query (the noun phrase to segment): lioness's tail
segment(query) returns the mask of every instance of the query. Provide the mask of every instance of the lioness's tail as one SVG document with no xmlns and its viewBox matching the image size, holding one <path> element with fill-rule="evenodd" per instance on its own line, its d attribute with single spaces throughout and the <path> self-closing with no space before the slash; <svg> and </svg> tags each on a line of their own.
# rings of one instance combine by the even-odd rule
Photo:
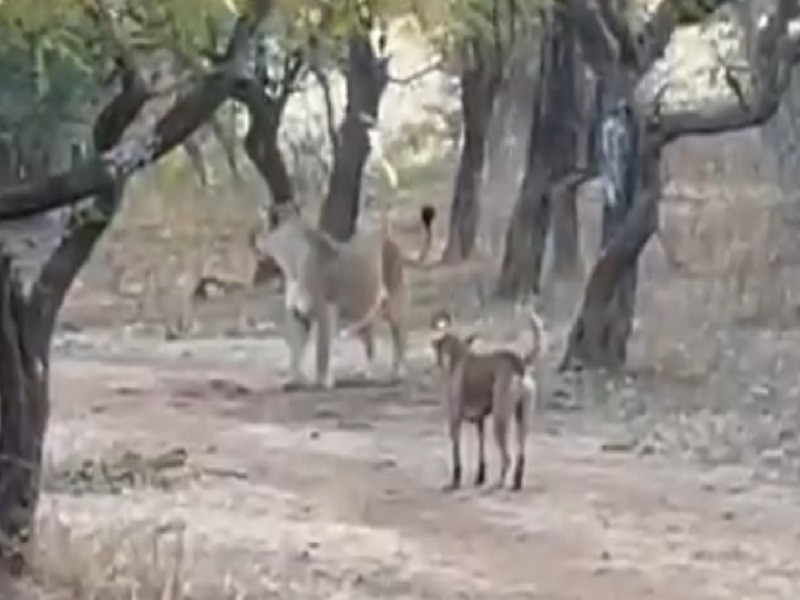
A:
<svg viewBox="0 0 800 600">
<path fill-rule="evenodd" d="M 541 320 L 534 310 L 529 315 L 533 337 L 533 342 L 530 350 L 523 358 L 525 364 L 530 365 L 534 363 L 539 357 L 545 344 L 545 335 L 543 326 Z"/>
<path fill-rule="evenodd" d="M 410 258 L 402 255 L 402 261 L 405 266 L 418 267 L 424 267 L 430 251 L 432 242 L 432 224 L 436 216 L 436 210 L 431 204 L 424 204 L 420 211 L 420 220 L 423 227 L 423 241 L 417 258 Z"/>
</svg>

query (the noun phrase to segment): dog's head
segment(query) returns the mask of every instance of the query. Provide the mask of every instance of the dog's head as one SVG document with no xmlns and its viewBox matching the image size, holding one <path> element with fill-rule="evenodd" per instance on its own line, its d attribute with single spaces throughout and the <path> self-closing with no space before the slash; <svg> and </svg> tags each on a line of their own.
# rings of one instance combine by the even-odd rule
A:
<svg viewBox="0 0 800 600">
<path fill-rule="evenodd" d="M 453 331 L 453 321 L 452 314 L 446 309 L 440 309 L 433 314 L 430 322 L 431 328 L 434 333 L 431 343 L 437 366 L 441 369 L 451 371 L 454 367 L 468 352 L 473 342 L 477 337 L 477 333 L 462 337 Z"/>
</svg>

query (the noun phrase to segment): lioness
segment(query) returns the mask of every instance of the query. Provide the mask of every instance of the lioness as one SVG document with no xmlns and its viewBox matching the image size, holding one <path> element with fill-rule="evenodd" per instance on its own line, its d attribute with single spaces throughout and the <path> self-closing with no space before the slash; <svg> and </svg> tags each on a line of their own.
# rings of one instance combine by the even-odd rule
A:
<svg viewBox="0 0 800 600">
<path fill-rule="evenodd" d="M 386 225 L 376 232 L 358 233 L 346 242 L 339 242 L 304 220 L 297 207 L 284 206 L 282 215 L 270 216 L 267 228 L 254 233 L 250 241 L 258 255 L 272 257 L 285 280 L 284 295 L 288 323 L 287 332 L 291 355 L 290 380 L 285 387 L 292 388 L 304 384 L 300 365 L 312 326 L 317 325 L 316 354 L 316 385 L 329 389 L 336 383 L 329 367 L 331 337 L 337 330 L 337 321 L 344 323 L 349 331 L 358 335 L 364 346 L 370 373 L 374 366 L 374 325 L 380 316 L 389 323 L 393 347 L 392 375 L 395 380 L 402 377 L 406 369 L 405 359 L 406 331 L 404 316 L 407 300 L 404 266 L 421 263 L 430 245 L 432 223 L 435 213 L 431 206 L 424 207 L 420 215 L 425 234 L 424 251 L 418 260 L 407 259 L 388 234 Z"/>
<path fill-rule="evenodd" d="M 433 339 L 432 344 L 437 364 L 444 376 L 443 397 L 445 406 L 452 453 L 452 476 L 443 489 L 448 492 L 460 487 L 462 474 L 460 440 L 462 422 L 466 420 L 475 424 L 478 437 L 479 455 L 475 481 L 476 486 L 484 485 L 486 473 L 484 424 L 486 416 L 493 415 L 494 433 L 501 460 L 499 476 L 494 488 L 503 488 L 510 463 L 508 444 L 508 425 L 513 416 L 516 425 L 517 453 L 511 489 L 520 490 L 523 482 L 525 459 L 525 444 L 529 414 L 536 404 L 536 383 L 528 369 L 538 357 L 542 344 L 543 332 L 539 317 L 531 312 L 530 319 L 533 335 L 533 343 L 530 351 L 523 356 L 505 349 L 480 354 L 470 349 L 475 337 L 462 338 L 450 329 L 451 320 L 448 315 L 437 314 L 431 324 L 434 329 L 442 333 Z"/>
</svg>

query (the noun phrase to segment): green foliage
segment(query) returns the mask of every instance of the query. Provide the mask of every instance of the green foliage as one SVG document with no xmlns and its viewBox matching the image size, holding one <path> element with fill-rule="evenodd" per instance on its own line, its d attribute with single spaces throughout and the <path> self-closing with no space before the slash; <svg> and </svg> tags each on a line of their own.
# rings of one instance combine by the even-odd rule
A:
<svg viewBox="0 0 800 600">
<path fill-rule="evenodd" d="M 547 8 L 553 4 L 554 0 L 448 0 L 444 2 L 428 2 L 416 0 L 413 11 L 418 20 L 433 42 L 446 54 L 456 49 L 458 55 L 463 55 L 463 49 L 475 43 L 495 45 L 498 49 L 507 48 L 520 33 L 536 25 Z"/>
<path fill-rule="evenodd" d="M 59 142 L 67 144 L 71 141 L 63 138 L 64 131 L 85 122 L 88 111 L 100 97 L 104 60 L 91 20 L 79 2 L 64 0 L 17 1 L 0 3 L 0 136 L 15 147 L 24 163 L 46 164 L 49 154 Z"/>
</svg>

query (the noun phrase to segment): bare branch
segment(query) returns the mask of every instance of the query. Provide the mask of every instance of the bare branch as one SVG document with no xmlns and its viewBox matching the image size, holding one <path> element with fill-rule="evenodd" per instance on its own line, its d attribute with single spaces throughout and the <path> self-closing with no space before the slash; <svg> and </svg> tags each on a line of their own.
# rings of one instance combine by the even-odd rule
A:
<svg viewBox="0 0 800 600">
<path fill-rule="evenodd" d="M 326 124 L 331 145 L 332 153 L 338 145 L 338 134 L 336 128 L 332 95 L 329 81 L 326 74 L 320 66 L 316 64 L 312 64 L 310 68 L 311 72 L 317 80 L 322 89 L 326 115 Z"/>
<path fill-rule="evenodd" d="M 791 81 L 793 67 L 800 57 L 800 34 L 790 29 L 790 22 L 799 10 L 793 0 L 781 0 L 779 7 L 758 32 L 756 43 L 758 50 L 759 83 L 756 87 L 754 99 L 714 105 L 709 108 L 673 111 L 662 116 L 655 124 L 664 143 L 669 143 L 684 135 L 708 135 L 763 125 L 776 113 L 782 98 Z"/>
<path fill-rule="evenodd" d="M 596 74 L 602 78 L 611 76 L 619 54 L 619 47 L 611 32 L 604 25 L 604 19 L 596 2 L 588 0 L 563 0 L 563 6 L 575 24 L 584 50 L 584 56 Z"/>
<path fill-rule="evenodd" d="M 662 0 L 643 27 L 636 33 L 634 42 L 637 50 L 637 71 L 642 74 L 649 70 L 656 61 L 661 59 L 676 29 L 682 25 L 698 24 L 715 13 L 724 6 L 732 4 L 734 0 Z"/>
<path fill-rule="evenodd" d="M 90 159 L 72 170 L 43 179 L 26 182 L 0 190 L 0 219 L 15 219 L 75 203 L 88 196 L 104 194 L 133 173 L 169 152 L 202 124 L 227 98 L 236 82 L 248 76 L 250 71 L 246 59 L 256 24 L 240 18 L 235 28 L 226 54 L 229 58 L 227 68 L 209 74 L 202 78 L 195 88 L 185 95 L 159 120 L 151 126 L 145 127 L 143 132 L 124 141 L 109 150 Z"/>
<path fill-rule="evenodd" d="M 431 63 L 415 71 L 408 75 L 400 77 L 388 75 L 388 81 L 389 83 L 401 85 L 407 85 L 428 75 L 433 72 L 441 69 L 444 63 L 443 57 L 440 57 Z"/>
</svg>

